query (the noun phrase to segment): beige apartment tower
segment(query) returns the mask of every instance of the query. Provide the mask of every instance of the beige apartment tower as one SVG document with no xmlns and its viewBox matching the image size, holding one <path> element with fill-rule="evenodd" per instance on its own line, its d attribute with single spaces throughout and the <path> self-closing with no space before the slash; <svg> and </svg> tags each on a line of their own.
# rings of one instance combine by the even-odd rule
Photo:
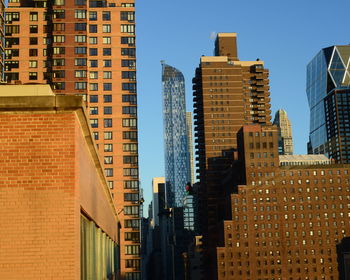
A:
<svg viewBox="0 0 350 280">
<path fill-rule="evenodd" d="M 276 112 L 273 124 L 277 125 L 277 126 L 279 130 L 279 143 L 278 141 L 279 149 L 279 154 L 284 155 L 292 155 L 293 153 L 293 147 L 292 130 L 291 123 L 289 119 L 285 110 L 281 109 L 280 109 Z"/>
<path fill-rule="evenodd" d="M 138 149 L 135 39 L 135 15 L 134 0 L 56 0 L 52 1 L 10 0 L 6 11 L 5 78 L 8 83 L 35 84 L 50 84 L 56 94 L 80 95 L 84 97 L 89 111 L 89 119 L 100 158 L 103 160 L 103 166 L 119 217 L 121 225 L 120 243 L 121 247 L 121 272 L 123 279 L 140 279 L 140 203 L 138 169 Z"/>
</svg>

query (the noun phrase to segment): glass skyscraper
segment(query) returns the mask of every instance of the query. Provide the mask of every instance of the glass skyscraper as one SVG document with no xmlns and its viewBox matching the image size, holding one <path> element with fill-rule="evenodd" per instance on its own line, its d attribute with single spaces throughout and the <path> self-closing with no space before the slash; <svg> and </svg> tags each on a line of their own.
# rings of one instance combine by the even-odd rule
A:
<svg viewBox="0 0 350 280">
<path fill-rule="evenodd" d="M 164 122 L 165 160 L 165 169 L 166 187 L 168 206 L 173 207 L 179 207 L 183 206 L 183 201 L 186 183 L 190 181 L 190 176 L 188 144 L 186 125 L 185 84 L 183 74 L 177 69 L 162 62 L 163 118 Z"/>
<path fill-rule="evenodd" d="M 307 96 L 310 109 L 310 140 L 308 144 L 308 152 L 314 154 L 325 154 L 337 162 L 350 163 L 350 79 L 350 68 L 349 64 L 350 50 L 350 45 L 344 45 L 342 46 L 332 46 L 321 50 L 311 61 L 307 67 Z"/>
</svg>

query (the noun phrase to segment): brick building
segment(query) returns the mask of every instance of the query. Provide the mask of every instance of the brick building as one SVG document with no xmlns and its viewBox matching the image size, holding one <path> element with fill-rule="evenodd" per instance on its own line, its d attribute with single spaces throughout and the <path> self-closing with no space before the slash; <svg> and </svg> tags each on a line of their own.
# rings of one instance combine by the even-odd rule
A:
<svg viewBox="0 0 350 280">
<path fill-rule="evenodd" d="M 332 160 L 324 161 L 324 155 L 304 156 L 304 161 L 300 156 L 294 164 L 292 155 L 287 164 L 280 165 L 278 154 L 278 133 L 276 127 L 270 126 L 251 125 L 242 127 L 240 147 L 240 161 L 236 163 L 243 166 L 244 180 L 233 179 L 233 184 L 238 184 L 237 191 L 231 194 L 231 219 L 224 220 L 224 239 L 217 250 L 218 279 L 286 279 L 290 280 L 303 279 L 338 279 L 337 246 L 343 238 L 349 235 L 350 229 L 350 202 L 349 165 L 336 165 Z"/>
<path fill-rule="evenodd" d="M 227 190 L 221 186 L 222 172 L 230 166 L 237 150 L 237 134 L 243 125 L 252 123 L 271 124 L 268 70 L 264 68 L 264 61 L 239 61 L 236 42 L 237 38 L 236 33 L 218 33 L 215 45 L 214 56 L 202 56 L 193 81 L 194 97 L 194 116 L 196 151 L 196 158 L 200 182 L 200 191 L 199 198 L 201 218 L 200 224 L 203 237 L 203 245 L 206 258 L 207 279 L 216 279 L 216 252 L 215 247 L 221 235 L 221 221 L 229 216 L 227 204 Z"/>
<path fill-rule="evenodd" d="M 7 82 L 16 83 L 49 83 L 57 94 L 82 95 L 86 100 L 89 113 L 89 117 L 99 154 L 103 160 L 104 169 L 121 221 L 121 250 L 122 260 L 121 267 L 126 279 L 140 279 L 140 201 L 138 171 L 138 143 L 137 120 L 135 24 L 135 13 L 134 0 L 78 0 L 72 1 L 58 0 L 52 1 L 10 0 L 6 9 L 5 77 Z"/>
<path fill-rule="evenodd" d="M 0 207 L 0 222 L 2 226 L 0 232 L 0 279 L 119 279 L 120 273 L 120 227 L 113 201 L 95 145 L 82 98 L 77 96 L 60 96 L 53 94 L 49 86 L 0 86 Z"/>
</svg>

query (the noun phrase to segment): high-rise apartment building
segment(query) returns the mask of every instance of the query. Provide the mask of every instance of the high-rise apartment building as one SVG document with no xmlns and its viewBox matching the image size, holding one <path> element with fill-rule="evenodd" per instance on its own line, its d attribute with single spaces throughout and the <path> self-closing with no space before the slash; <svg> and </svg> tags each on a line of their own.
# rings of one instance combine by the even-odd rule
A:
<svg viewBox="0 0 350 280">
<path fill-rule="evenodd" d="M 338 45 L 322 49 L 311 61 L 307 67 L 307 96 L 310 109 L 310 140 L 308 144 L 308 153 L 317 154 L 326 154 L 337 162 L 346 163 L 350 163 L 350 125 L 349 121 L 350 107 L 350 70 L 349 66 L 350 56 L 350 45 Z"/>
<path fill-rule="evenodd" d="M 4 81 L 4 71 L 5 49 L 5 44 L 4 46 L 5 40 L 5 1 L 1 0 L 3 1 L 0 1 L 0 81 Z"/>
<path fill-rule="evenodd" d="M 194 163 L 193 146 L 193 142 L 192 123 L 192 112 L 186 112 L 186 125 L 188 144 L 188 149 L 190 164 L 190 175 L 191 181 L 190 179 L 191 184 L 194 184 L 195 182 L 195 172 Z"/>
<path fill-rule="evenodd" d="M 279 154 L 284 155 L 292 155 L 293 153 L 293 147 L 292 132 L 291 123 L 289 119 L 285 110 L 281 109 L 280 109 L 276 112 L 275 117 L 273 123 L 275 125 L 278 127 L 278 135 L 279 139 L 278 140 Z"/>
<path fill-rule="evenodd" d="M 263 61 L 240 61 L 237 54 L 236 33 L 218 33 L 215 45 L 214 56 L 202 56 L 193 81 L 194 95 L 194 116 L 196 151 L 200 183 L 200 196 L 201 214 L 200 220 L 203 237 L 203 245 L 206 250 L 207 261 L 204 266 L 207 270 L 206 276 L 210 279 L 216 279 L 216 266 L 215 262 L 216 254 L 215 248 L 220 235 L 218 225 L 229 213 L 225 196 L 227 191 L 220 186 L 221 174 L 231 163 L 237 148 L 237 133 L 243 125 L 252 123 L 271 124 L 268 71 L 264 66 Z"/>
<path fill-rule="evenodd" d="M 17 81 L 23 84 L 30 83 L 49 83 L 57 94 L 68 94 L 83 95 L 86 99 L 91 126 L 100 157 L 103 161 L 104 168 L 121 223 L 121 272 L 125 279 L 140 279 L 140 222 L 139 218 L 140 206 L 138 168 L 137 111 L 135 41 L 135 21 L 134 0 L 80 0 L 70 1 L 66 0 L 40 1 L 10 0 L 6 12 L 5 77 L 8 82 Z"/>
<path fill-rule="evenodd" d="M 179 70 L 162 62 L 163 105 L 164 137 L 165 169 L 166 187 L 168 206 L 173 207 L 181 207 L 183 204 L 183 200 L 185 192 L 185 186 L 190 180 L 190 163 L 188 145 L 188 139 L 186 125 L 186 113 L 185 90 L 185 83 L 183 75 Z"/>
</svg>

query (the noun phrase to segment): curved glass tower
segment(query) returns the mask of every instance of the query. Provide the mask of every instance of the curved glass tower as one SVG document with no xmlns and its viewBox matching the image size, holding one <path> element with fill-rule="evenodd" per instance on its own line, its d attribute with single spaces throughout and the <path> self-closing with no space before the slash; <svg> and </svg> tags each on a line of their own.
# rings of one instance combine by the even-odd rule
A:
<svg viewBox="0 0 350 280">
<path fill-rule="evenodd" d="M 183 205 L 183 199 L 185 192 L 186 183 L 190 181 L 190 172 L 187 135 L 186 126 L 185 86 L 183 74 L 177 69 L 162 62 L 162 83 L 163 105 L 164 136 L 165 146 L 165 174 L 166 182 L 167 204 L 171 207 L 179 207 Z"/>
</svg>

